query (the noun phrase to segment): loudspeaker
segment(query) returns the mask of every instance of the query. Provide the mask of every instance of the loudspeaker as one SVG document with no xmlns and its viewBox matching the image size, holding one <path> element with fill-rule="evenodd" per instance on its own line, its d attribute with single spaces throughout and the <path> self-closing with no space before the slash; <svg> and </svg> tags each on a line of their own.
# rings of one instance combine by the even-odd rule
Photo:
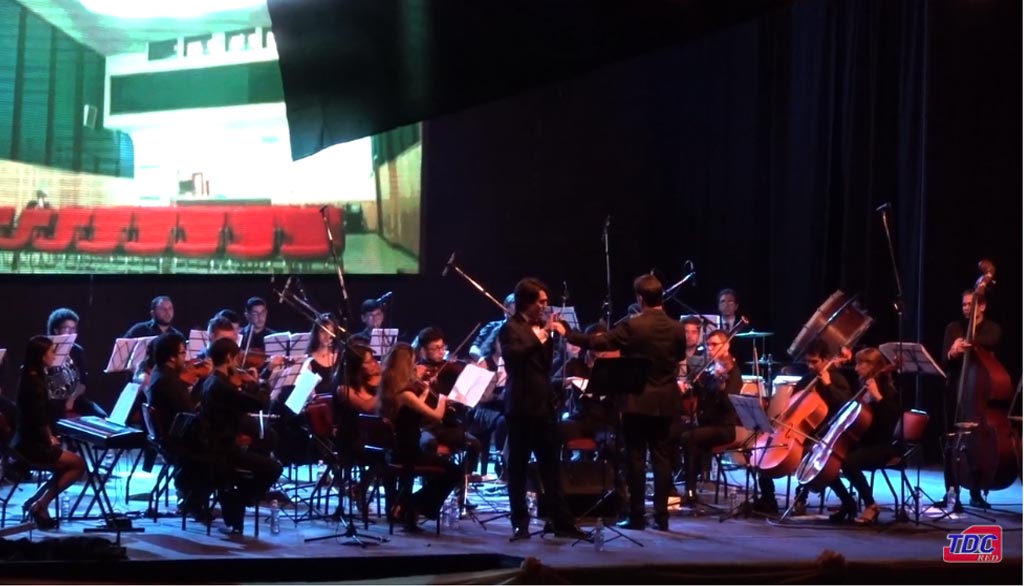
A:
<svg viewBox="0 0 1024 586">
<path fill-rule="evenodd" d="M 615 471 L 610 462 L 600 461 L 564 461 L 559 463 L 561 468 L 560 478 L 562 490 L 572 517 L 577 518 L 587 514 L 592 517 L 612 517 L 618 515 L 623 505 L 622 495 L 615 491 Z M 540 488 L 539 469 L 536 462 L 530 462 L 528 489 L 538 494 L 538 516 L 548 517 L 548 505 Z M 608 497 L 598 504 L 601 498 L 607 491 Z"/>
</svg>

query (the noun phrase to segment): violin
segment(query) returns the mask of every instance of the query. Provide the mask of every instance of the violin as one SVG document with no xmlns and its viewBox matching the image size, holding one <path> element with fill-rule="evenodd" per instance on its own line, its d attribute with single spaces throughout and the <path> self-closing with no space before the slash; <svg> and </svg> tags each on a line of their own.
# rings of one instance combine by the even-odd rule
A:
<svg viewBox="0 0 1024 586">
<path fill-rule="evenodd" d="M 258 374 L 254 368 L 241 368 L 230 368 L 229 380 L 233 386 L 240 387 L 246 385 L 259 385 L 261 381 Z"/>
<path fill-rule="evenodd" d="M 186 364 L 184 368 L 179 374 L 180 379 L 190 386 L 194 385 L 200 380 L 210 375 L 213 370 L 212 362 L 208 359 L 196 359 Z"/>
</svg>

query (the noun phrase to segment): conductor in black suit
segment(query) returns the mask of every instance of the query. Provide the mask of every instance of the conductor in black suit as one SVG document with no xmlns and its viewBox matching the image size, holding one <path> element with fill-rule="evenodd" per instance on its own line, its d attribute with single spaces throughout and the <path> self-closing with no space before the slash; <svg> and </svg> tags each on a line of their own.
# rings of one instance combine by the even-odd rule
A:
<svg viewBox="0 0 1024 586">
<path fill-rule="evenodd" d="M 671 423 L 682 414 L 682 397 L 677 382 L 678 363 L 685 358 L 686 340 L 683 324 L 669 317 L 663 310 L 663 286 L 653 275 L 642 275 L 634 280 L 634 290 L 641 309 L 640 313 L 621 323 L 606 334 L 587 335 L 574 332 L 567 334 L 567 342 L 595 350 L 621 350 L 623 357 L 642 357 L 651 361 L 643 393 L 626 395 L 621 406 L 623 435 L 628 457 L 627 479 L 630 495 L 630 517 L 619 525 L 625 528 L 645 529 L 645 459 L 649 449 L 654 472 L 654 528 L 664 531 L 668 529 L 667 499 L 672 485 L 671 472 Z"/>
<path fill-rule="evenodd" d="M 505 408 L 508 425 L 508 489 L 514 540 L 528 538 L 530 517 L 526 501 L 526 483 L 529 457 L 531 452 L 535 455 L 540 471 L 545 505 L 556 535 L 579 538 L 586 536 L 574 524 L 563 494 L 558 459 L 558 433 L 556 411 L 556 396 L 550 380 L 553 352 L 552 332 L 565 335 L 565 325 L 547 316 L 548 298 L 547 287 L 536 278 L 524 278 L 516 285 L 514 293 L 517 313 L 508 319 L 497 334 L 507 372 Z"/>
</svg>

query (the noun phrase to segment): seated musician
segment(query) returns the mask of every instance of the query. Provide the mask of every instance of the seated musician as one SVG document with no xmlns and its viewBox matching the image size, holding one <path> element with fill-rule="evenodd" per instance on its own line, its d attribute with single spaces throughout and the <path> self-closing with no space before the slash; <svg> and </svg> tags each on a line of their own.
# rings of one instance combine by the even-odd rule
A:
<svg viewBox="0 0 1024 586">
<path fill-rule="evenodd" d="M 593 439 L 603 446 L 610 435 L 614 433 L 618 420 L 618 411 L 609 399 L 591 396 L 572 383 L 571 379 L 589 379 L 595 361 L 600 358 L 618 358 L 622 353 L 618 350 L 588 350 L 566 362 L 565 367 L 565 385 L 569 387 L 568 414 L 559 422 L 559 430 L 563 443 L 575 438 L 588 438 Z M 608 332 L 603 322 L 589 325 L 585 330 L 586 334 L 594 336 Z M 559 378 L 562 373 L 555 373 Z"/>
<path fill-rule="evenodd" d="M 354 456 L 361 447 L 357 431 L 359 413 L 375 413 L 377 402 L 377 391 L 381 378 L 381 368 L 370 347 L 362 344 L 353 344 L 350 338 L 345 356 L 343 378 L 334 397 L 335 442 L 339 456 L 345 465 L 354 464 Z M 364 513 L 368 504 L 365 500 L 365 493 L 373 479 L 365 469 L 356 488 L 358 492 L 355 497 Z"/>
<path fill-rule="evenodd" d="M 504 391 L 507 378 L 497 336 L 502 320 L 489 333 L 487 338 L 474 344 L 479 352 L 479 360 L 477 365 L 496 373 L 495 386 L 489 397 L 485 396 L 467 415 L 469 433 L 478 438 L 481 444 L 480 471 L 481 476 L 487 473 L 492 446 L 506 458 L 507 454 L 506 445 L 508 433 L 507 420 L 505 416 L 505 402 Z M 507 466 L 501 470 L 502 481 L 507 475 Z"/>
<path fill-rule="evenodd" d="M 447 358 L 447 348 L 442 329 L 431 326 L 420 331 L 414 345 L 417 356 L 416 373 L 420 380 L 425 381 L 436 395 L 448 395 L 465 364 Z M 467 474 L 476 469 L 479 462 L 481 447 L 480 441 L 467 431 L 465 420 L 466 412 L 462 406 L 450 402 L 447 415 L 437 422 L 429 421 L 423 426 L 420 443 L 422 451 L 435 454 L 439 445 L 446 446 L 451 452 L 464 451 L 464 469 Z M 460 503 L 464 504 L 464 496 L 460 487 Z"/>
<path fill-rule="evenodd" d="M 128 329 L 123 337 L 128 338 L 135 338 L 153 336 L 158 336 L 164 333 L 173 333 L 183 335 L 172 324 L 174 316 L 174 307 L 171 298 L 165 295 L 160 295 L 152 299 L 150 313 L 152 319 L 134 324 Z"/>
<path fill-rule="evenodd" d="M 742 388 L 742 376 L 736 360 L 730 355 L 728 336 L 723 330 L 717 330 L 708 335 L 707 344 L 708 354 L 714 360 L 703 367 L 697 358 L 690 367 L 700 373 L 689 377 L 693 382 L 691 388 L 684 389 L 684 393 L 692 392 L 697 399 L 696 425 L 682 432 L 681 441 L 685 454 L 686 482 L 686 493 L 682 503 L 692 505 L 697 503 L 696 484 L 698 467 L 709 457 L 711 448 L 732 443 L 736 438 L 736 428 L 741 424 L 728 395 L 739 394 Z"/>
<path fill-rule="evenodd" d="M 813 387 L 807 390 L 820 396 L 828 408 L 825 423 L 853 396 L 848 379 L 839 369 L 838 363 L 843 362 L 843 358 L 834 356 L 827 343 L 817 337 L 807 345 L 803 355 L 808 371 L 794 387 L 800 390 L 805 389 L 813 383 Z M 779 509 L 774 494 L 774 481 L 763 474 L 758 474 L 761 501 L 755 505 L 760 510 L 773 513 Z M 806 503 L 809 495 L 805 486 L 799 486 L 796 491 L 795 502 L 793 508 L 794 514 L 803 515 L 806 509 Z M 790 401 L 798 399 L 795 393 Z M 823 429 L 814 431 L 821 434 Z"/>
<path fill-rule="evenodd" d="M 206 444 L 215 460 L 222 469 L 220 476 L 230 479 L 239 469 L 245 472 L 235 477 L 233 489 L 223 492 L 219 495 L 225 523 L 233 533 L 242 533 L 245 506 L 253 506 L 281 475 L 282 467 L 276 460 L 253 449 L 244 449 L 237 444 L 237 438 L 246 428 L 251 420 L 249 413 L 265 408 L 265 404 L 256 397 L 240 388 L 238 365 L 240 350 L 234 339 L 222 338 L 214 342 L 208 350 L 214 365 L 213 373 L 204 381 L 201 392 L 202 400 L 201 418 L 203 431 L 208 434 Z"/>
<path fill-rule="evenodd" d="M 62 449 L 60 441 L 53 433 L 48 412 L 46 381 L 46 371 L 56 360 L 55 344 L 45 336 L 34 336 L 29 340 L 21 370 L 16 401 L 18 410 L 16 432 L 11 444 L 15 451 L 32 464 L 53 467 L 54 472 L 50 479 L 30 498 L 23 505 L 25 513 L 33 519 L 40 530 L 54 529 L 58 523 L 48 514 L 48 506 L 53 499 L 84 475 L 85 463 L 82 457 L 69 451 Z"/>
<path fill-rule="evenodd" d="M 481 328 L 477 336 L 471 344 L 469 352 L 470 358 L 478 362 L 486 357 L 491 352 L 487 349 L 496 340 L 497 332 L 507 319 L 507 317 L 515 313 L 514 293 L 510 293 L 505 298 L 503 304 L 505 312 L 501 319 L 490 321 Z"/>
<path fill-rule="evenodd" d="M 62 366 L 47 369 L 47 383 L 49 395 L 52 423 L 59 419 L 66 417 L 69 412 L 83 416 L 90 415 L 100 417 L 107 417 L 106 411 L 93 401 L 85 397 L 88 383 L 88 371 L 86 365 L 84 349 L 76 340 Z M 47 322 L 47 335 L 59 335 L 76 334 L 78 330 L 79 318 L 78 314 L 69 308 L 58 308 L 51 313 Z"/>
<path fill-rule="evenodd" d="M 169 431 L 177 414 L 181 412 L 195 413 L 198 402 L 192 397 L 188 384 L 182 377 L 187 360 L 187 355 L 184 338 L 180 334 L 168 333 L 156 337 L 153 357 L 153 361 L 156 366 L 145 391 L 147 402 L 156 409 L 159 417 L 158 425 L 165 433 Z"/>
<path fill-rule="evenodd" d="M 869 427 L 862 435 L 856 446 L 847 453 L 842 463 L 842 472 L 864 503 L 865 507 L 861 515 L 854 520 L 860 524 L 870 524 L 877 520 L 879 509 L 873 498 L 871 486 L 865 477 L 864 470 L 881 468 L 894 455 L 893 434 L 901 415 L 898 394 L 886 369 L 887 361 L 878 349 L 872 347 L 860 350 L 855 357 L 855 368 L 861 385 L 864 391 L 858 399 L 870 407 L 873 416 Z M 830 522 L 840 522 L 853 518 L 857 510 L 857 504 L 840 478 L 829 485 L 842 503 L 838 511 L 830 516 Z"/>
<path fill-rule="evenodd" d="M 242 337 L 239 347 L 261 350 L 265 350 L 265 337 L 278 332 L 267 327 L 268 307 L 264 299 L 255 296 L 249 298 L 246 302 L 245 316 L 248 323 L 240 331 Z"/>
<path fill-rule="evenodd" d="M 681 320 L 684 329 L 685 343 L 685 355 L 683 360 L 679 362 L 677 381 L 680 385 L 680 391 L 687 387 L 685 381 L 691 366 L 695 369 L 703 368 L 706 364 L 705 348 L 701 343 L 703 328 L 702 317 L 695 315 L 690 315 Z M 673 443 L 672 456 L 672 468 L 674 472 L 683 473 L 682 444 L 681 439 L 684 432 L 689 426 L 696 409 L 696 398 L 690 393 L 684 403 L 684 415 L 673 420 L 671 431 L 671 435 Z M 673 484 L 669 497 L 679 496 Z"/>
<path fill-rule="evenodd" d="M 271 396 L 271 413 L 278 416 L 276 424 L 279 448 L 277 454 L 286 463 L 308 463 L 316 461 L 305 419 L 302 415 L 296 415 L 285 405 L 294 387 L 288 386 Z M 335 367 L 337 356 L 335 349 L 335 338 L 340 331 L 334 319 L 329 314 L 322 314 L 314 323 L 310 332 L 310 341 L 302 368 L 310 371 L 322 377 L 313 391 L 317 395 L 335 396 L 337 387 L 335 380 Z"/>
<path fill-rule="evenodd" d="M 418 531 L 417 514 L 435 518 L 444 501 L 458 483 L 462 472 L 450 459 L 438 457 L 435 453 L 423 451 L 420 446 L 420 429 L 428 424 L 441 422 L 446 411 L 447 397 L 443 395 L 438 396 L 436 406 L 430 407 L 426 400 L 431 391 L 416 377 L 413 347 L 404 343 L 398 343 L 385 359 L 377 401 L 378 414 L 391 421 L 395 431 L 396 447 L 396 457 L 399 462 L 410 465 L 423 464 L 444 467 L 445 474 L 440 477 L 429 477 L 425 479 L 422 488 L 414 494 L 409 494 L 410 486 L 403 491 L 404 497 L 392 514 L 401 519 L 406 531 Z"/>
</svg>

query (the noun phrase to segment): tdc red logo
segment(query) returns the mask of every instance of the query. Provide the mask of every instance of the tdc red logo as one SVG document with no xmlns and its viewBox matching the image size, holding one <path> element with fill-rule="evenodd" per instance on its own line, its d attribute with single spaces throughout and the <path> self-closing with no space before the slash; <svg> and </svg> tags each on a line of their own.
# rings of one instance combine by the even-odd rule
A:
<svg viewBox="0 0 1024 586">
<path fill-rule="evenodd" d="M 943 548 L 943 561 L 951 563 L 1000 563 L 1003 558 L 1003 539 L 1002 528 L 997 525 L 972 525 L 960 533 L 947 534 L 948 545 Z"/>
</svg>

